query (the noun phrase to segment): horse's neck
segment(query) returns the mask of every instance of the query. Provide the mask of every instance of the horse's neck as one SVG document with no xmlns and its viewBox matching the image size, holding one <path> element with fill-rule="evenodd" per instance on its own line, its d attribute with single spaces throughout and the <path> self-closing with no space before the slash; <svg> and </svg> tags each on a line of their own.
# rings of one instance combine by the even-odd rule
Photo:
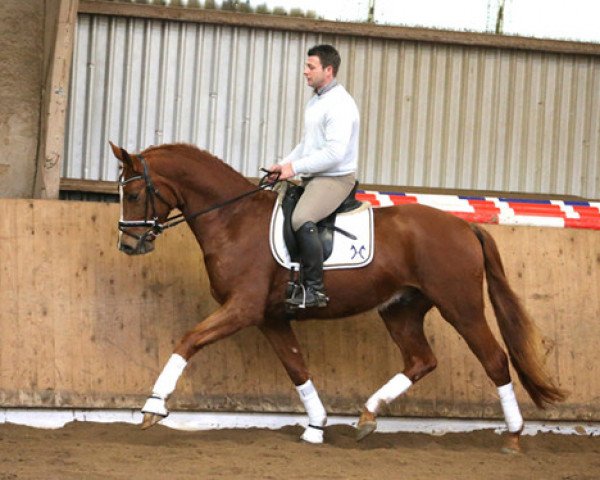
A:
<svg viewBox="0 0 600 480">
<path fill-rule="evenodd" d="M 205 168 L 199 169 L 193 168 L 194 164 L 182 165 L 183 170 L 177 174 L 180 182 L 180 187 L 179 191 L 183 200 L 181 209 L 185 216 L 192 219 L 188 222 L 203 249 L 212 241 L 215 231 L 222 231 L 230 228 L 230 224 L 234 224 L 242 217 L 252 212 L 246 212 L 246 203 L 243 196 L 252 192 L 257 187 L 244 177 L 228 167 L 219 163 L 213 162 L 206 165 L 199 164 Z"/>
<path fill-rule="evenodd" d="M 251 182 L 219 160 L 206 152 L 195 150 L 181 150 L 185 154 L 179 155 L 164 156 L 156 159 L 153 166 L 157 172 L 166 178 L 174 185 L 178 192 L 178 199 L 182 204 L 177 206 L 182 209 L 187 216 L 192 215 L 197 212 L 223 203 L 254 188 Z M 196 158 L 199 154 L 200 158 Z"/>
<path fill-rule="evenodd" d="M 248 181 L 244 178 L 240 176 L 239 178 L 229 179 L 229 181 L 223 181 L 220 179 L 213 179 L 202 177 L 188 177 L 185 186 L 183 190 L 185 203 L 184 207 L 186 216 L 194 215 L 195 213 L 213 208 L 218 209 L 223 208 L 236 198 L 244 195 L 252 191 L 255 187 Z"/>
</svg>

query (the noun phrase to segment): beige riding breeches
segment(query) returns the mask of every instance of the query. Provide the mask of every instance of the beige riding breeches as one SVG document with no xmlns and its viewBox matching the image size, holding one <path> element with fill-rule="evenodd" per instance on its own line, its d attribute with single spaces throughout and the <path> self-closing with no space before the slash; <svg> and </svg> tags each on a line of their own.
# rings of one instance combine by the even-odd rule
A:
<svg viewBox="0 0 600 480">
<path fill-rule="evenodd" d="M 295 232 L 305 223 L 310 221 L 316 223 L 329 215 L 336 210 L 350 193 L 355 183 L 355 174 L 351 173 L 343 176 L 319 176 L 302 179 L 302 185 L 305 189 L 292 214 L 292 227 Z"/>
</svg>

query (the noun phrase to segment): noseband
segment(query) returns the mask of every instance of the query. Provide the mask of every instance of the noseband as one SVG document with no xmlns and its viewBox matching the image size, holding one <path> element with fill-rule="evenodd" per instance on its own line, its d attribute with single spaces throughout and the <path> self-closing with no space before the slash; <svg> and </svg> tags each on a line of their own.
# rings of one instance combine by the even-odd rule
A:
<svg viewBox="0 0 600 480">
<path fill-rule="evenodd" d="M 274 185 L 278 181 L 278 177 L 274 182 L 267 181 L 271 173 L 263 169 L 266 173 L 260 180 L 257 188 L 221 203 L 212 206 L 187 216 L 182 213 L 173 216 L 161 223 L 156 212 L 156 198 L 168 206 L 170 212 L 175 207 L 170 205 L 168 201 L 161 195 L 155 186 L 149 173 L 147 163 L 142 155 L 137 155 L 143 167 L 142 172 L 126 179 L 121 176 L 119 183 L 121 206 L 123 205 L 123 194 L 125 186 L 131 182 L 138 180 L 144 181 L 146 194 L 145 205 L 145 215 L 144 220 L 124 220 L 121 218 L 118 223 L 118 227 L 121 232 L 137 240 L 135 250 L 139 252 L 146 241 L 152 241 L 160 235 L 165 230 L 173 227 L 185 221 L 189 221 L 197 217 L 235 202 L 247 196 L 251 195 Z M 146 231 L 140 235 L 130 232 L 129 228 L 139 228 L 142 227 L 147 227 Z"/>
</svg>

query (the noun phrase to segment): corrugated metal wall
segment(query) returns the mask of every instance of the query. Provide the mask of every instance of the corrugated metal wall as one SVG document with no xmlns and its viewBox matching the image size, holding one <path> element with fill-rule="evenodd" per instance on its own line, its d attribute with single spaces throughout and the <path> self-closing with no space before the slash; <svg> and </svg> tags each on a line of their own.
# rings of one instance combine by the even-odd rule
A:
<svg viewBox="0 0 600 480">
<path fill-rule="evenodd" d="M 118 167 L 108 150 L 108 139 L 136 152 L 152 144 L 180 141 L 194 143 L 213 152 L 247 176 L 258 176 L 260 168 L 287 154 L 300 138 L 303 108 L 311 93 L 301 77 L 307 48 L 318 42 L 334 42 L 343 57 L 339 79 L 355 97 L 362 115 L 360 181 L 370 183 L 410 186 L 580 195 L 589 198 L 600 198 L 600 57 L 596 57 L 374 39 L 361 37 L 317 35 L 249 28 L 80 14 L 73 65 L 64 170 L 64 177 L 101 180 L 116 180 Z"/>
</svg>

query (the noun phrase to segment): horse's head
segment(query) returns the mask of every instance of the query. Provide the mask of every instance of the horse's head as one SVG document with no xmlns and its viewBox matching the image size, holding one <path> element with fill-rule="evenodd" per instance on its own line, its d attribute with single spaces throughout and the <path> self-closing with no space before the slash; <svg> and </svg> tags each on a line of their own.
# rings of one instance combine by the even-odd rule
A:
<svg viewBox="0 0 600 480">
<path fill-rule="evenodd" d="M 109 142 L 115 156 L 121 163 L 122 170 L 119 180 L 119 187 L 121 211 L 121 217 L 119 223 L 119 234 L 118 249 L 129 255 L 135 255 L 149 253 L 154 249 L 154 240 L 164 229 L 169 214 L 177 200 L 168 198 L 164 191 L 169 189 L 158 189 L 161 179 L 156 175 L 151 174 L 147 160 L 141 155 L 131 155 L 124 149 Z"/>
</svg>

